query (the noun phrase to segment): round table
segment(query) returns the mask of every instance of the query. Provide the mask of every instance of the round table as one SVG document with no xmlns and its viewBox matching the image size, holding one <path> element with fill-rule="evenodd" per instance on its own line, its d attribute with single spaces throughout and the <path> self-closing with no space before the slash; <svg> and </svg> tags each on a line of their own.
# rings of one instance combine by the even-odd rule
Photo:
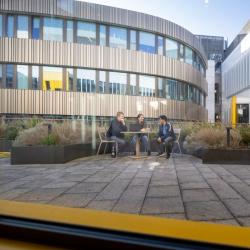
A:
<svg viewBox="0 0 250 250">
<path fill-rule="evenodd" d="M 134 159 L 139 159 L 149 157 L 147 156 L 142 156 L 140 150 L 140 138 L 141 137 L 137 136 L 136 143 L 135 152 L 136 150 L 136 155 L 134 156 L 128 156 Z M 154 132 L 147 130 L 144 131 L 143 132 L 141 131 L 125 131 L 120 133 L 125 134 L 130 134 L 134 135 L 143 134 L 147 134 L 149 139 L 149 134 Z"/>
</svg>

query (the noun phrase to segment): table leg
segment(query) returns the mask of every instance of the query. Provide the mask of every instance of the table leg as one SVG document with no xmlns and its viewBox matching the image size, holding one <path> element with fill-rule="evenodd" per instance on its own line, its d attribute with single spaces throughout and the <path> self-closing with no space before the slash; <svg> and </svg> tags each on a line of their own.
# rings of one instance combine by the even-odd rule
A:
<svg viewBox="0 0 250 250">
<path fill-rule="evenodd" d="M 136 157 L 140 157 L 140 140 L 139 136 L 137 136 L 136 143 Z"/>
</svg>

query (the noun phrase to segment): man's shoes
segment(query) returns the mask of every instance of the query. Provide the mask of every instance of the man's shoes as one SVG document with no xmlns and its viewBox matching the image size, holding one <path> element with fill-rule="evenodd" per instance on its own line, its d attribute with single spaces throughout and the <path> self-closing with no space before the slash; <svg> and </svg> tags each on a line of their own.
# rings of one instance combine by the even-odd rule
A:
<svg viewBox="0 0 250 250">
<path fill-rule="evenodd" d="M 165 153 L 164 152 L 160 152 L 156 155 L 160 157 L 165 155 Z"/>
<path fill-rule="evenodd" d="M 170 158 L 170 154 L 171 153 L 167 152 L 166 157 L 166 159 L 169 159 Z"/>
<path fill-rule="evenodd" d="M 149 157 L 151 155 L 151 151 L 148 151 L 147 154 Z"/>
</svg>

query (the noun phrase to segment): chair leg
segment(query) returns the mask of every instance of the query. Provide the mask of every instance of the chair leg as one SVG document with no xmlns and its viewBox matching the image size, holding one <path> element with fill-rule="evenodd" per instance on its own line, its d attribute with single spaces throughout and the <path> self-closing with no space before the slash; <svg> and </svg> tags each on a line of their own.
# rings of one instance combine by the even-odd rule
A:
<svg viewBox="0 0 250 250">
<path fill-rule="evenodd" d="M 102 142 L 100 142 L 97 153 L 98 156 L 101 148 Z"/>
<path fill-rule="evenodd" d="M 106 154 L 106 151 L 108 143 L 106 143 L 104 150 L 104 154 Z"/>
</svg>

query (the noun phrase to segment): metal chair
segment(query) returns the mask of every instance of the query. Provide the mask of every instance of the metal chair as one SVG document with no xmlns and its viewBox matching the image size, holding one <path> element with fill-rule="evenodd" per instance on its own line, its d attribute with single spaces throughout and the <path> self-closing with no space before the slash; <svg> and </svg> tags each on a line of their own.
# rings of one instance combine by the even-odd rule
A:
<svg viewBox="0 0 250 250">
<path fill-rule="evenodd" d="M 116 141 L 114 140 L 112 140 L 106 136 L 106 129 L 104 128 L 97 128 L 98 134 L 100 141 L 99 147 L 98 148 L 97 155 L 99 155 L 102 144 L 105 144 L 104 153 L 104 154 L 106 153 L 107 145 L 110 143 L 115 143 L 116 149 L 118 148 L 118 145 Z"/>
<path fill-rule="evenodd" d="M 174 129 L 174 134 L 175 132 L 176 138 L 174 142 L 173 141 L 172 154 L 173 152 L 174 144 L 177 144 L 178 145 L 179 153 L 182 154 L 182 153 L 179 141 L 181 132 L 181 129 Z"/>
</svg>

